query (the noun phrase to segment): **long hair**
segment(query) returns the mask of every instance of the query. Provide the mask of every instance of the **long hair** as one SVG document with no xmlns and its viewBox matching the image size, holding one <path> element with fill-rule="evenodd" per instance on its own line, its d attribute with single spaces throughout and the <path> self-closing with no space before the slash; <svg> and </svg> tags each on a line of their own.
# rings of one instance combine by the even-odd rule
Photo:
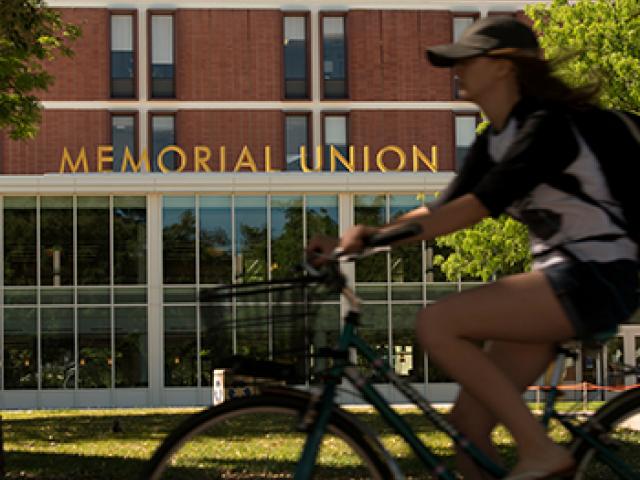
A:
<svg viewBox="0 0 640 480">
<path fill-rule="evenodd" d="M 580 86 L 574 87 L 566 84 L 557 74 L 558 68 L 571 59 L 574 55 L 568 55 L 552 60 L 529 56 L 505 55 L 501 57 L 511 61 L 516 69 L 516 75 L 521 95 L 525 97 L 534 98 L 547 102 L 579 109 L 594 105 L 598 99 L 601 83 L 597 80 L 593 80 Z"/>
</svg>

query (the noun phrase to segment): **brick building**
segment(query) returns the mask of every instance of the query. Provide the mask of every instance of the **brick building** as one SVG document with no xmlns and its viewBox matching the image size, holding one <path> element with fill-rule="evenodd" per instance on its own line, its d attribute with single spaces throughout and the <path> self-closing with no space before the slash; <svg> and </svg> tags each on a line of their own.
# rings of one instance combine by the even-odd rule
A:
<svg viewBox="0 0 640 480">
<path fill-rule="evenodd" d="M 85 33 L 74 46 L 75 57 L 55 60 L 49 66 L 57 82 L 43 97 L 43 124 L 37 139 L 21 142 L 0 139 L 0 168 L 3 238 L 1 407 L 170 405 L 210 403 L 212 374 L 221 355 L 246 352 L 269 359 L 278 341 L 273 330 L 245 331 L 241 326 L 245 305 L 233 302 L 224 313 L 212 317 L 198 302 L 200 290 L 238 278 L 275 279 L 292 260 L 291 234 L 298 252 L 314 232 L 335 234 L 356 222 L 380 223 L 418 206 L 450 182 L 473 139 L 479 113 L 473 104 L 457 100 L 452 73 L 429 66 L 423 56 L 427 46 L 451 41 L 477 17 L 498 14 L 524 17 L 525 1 L 312 1 L 294 5 L 265 0 L 249 2 L 192 0 L 159 4 L 146 0 L 113 3 L 107 0 L 50 0 L 66 20 L 80 25 Z M 381 257 L 374 263 L 346 267 L 347 275 L 365 299 L 363 334 L 400 372 L 435 400 L 452 400 L 456 388 L 428 359 L 413 340 L 413 319 L 417 308 L 474 282 L 447 282 L 432 262 L 433 248 L 426 244 Z M 616 354 L 634 362 L 636 336 L 629 329 L 598 356 L 580 359 L 573 376 L 607 382 L 606 358 Z M 342 306 L 337 299 L 327 299 L 312 341 L 319 344 L 336 337 Z M 307 384 L 314 379 L 306 372 L 297 383 Z"/>
</svg>

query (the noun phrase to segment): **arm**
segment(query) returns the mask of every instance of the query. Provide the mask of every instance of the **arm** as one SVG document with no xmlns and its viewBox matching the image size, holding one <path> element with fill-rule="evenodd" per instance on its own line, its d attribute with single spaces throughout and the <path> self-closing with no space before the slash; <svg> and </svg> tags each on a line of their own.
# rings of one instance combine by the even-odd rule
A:
<svg viewBox="0 0 640 480">
<path fill-rule="evenodd" d="M 397 245 L 424 240 L 429 240 L 473 225 L 490 214 L 488 210 L 473 194 L 466 194 L 445 204 L 431 213 L 425 208 L 419 208 L 407 214 L 394 222 L 381 227 L 374 227 L 358 225 L 350 229 L 342 236 L 339 246 L 347 252 L 358 252 L 364 247 L 363 239 L 368 237 L 378 232 L 383 232 L 391 228 L 396 228 L 403 224 L 412 223 L 420 223 L 423 233 L 393 244 Z"/>
</svg>

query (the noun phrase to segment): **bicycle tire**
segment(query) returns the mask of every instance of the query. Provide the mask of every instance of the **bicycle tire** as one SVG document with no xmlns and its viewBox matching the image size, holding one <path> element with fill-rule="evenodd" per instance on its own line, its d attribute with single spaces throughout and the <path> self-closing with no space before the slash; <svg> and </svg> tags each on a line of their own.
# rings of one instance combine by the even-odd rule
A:
<svg viewBox="0 0 640 480">
<path fill-rule="evenodd" d="M 584 428 L 590 435 L 594 435 L 610 444 L 615 454 L 623 460 L 632 470 L 634 474 L 632 478 L 640 479 L 640 428 L 640 388 L 624 392 L 604 405 L 589 419 Z M 595 449 L 585 440 L 578 437 L 570 446 L 576 460 L 577 469 L 573 480 L 609 479 L 620 478 L 611 468 L 599 458 Z M 633 441 L 629 442 L 630 437 Z"/>
<path fill-rule="evenodd" d="M 142 475 L 143 480 L 231 478 L 241 479 L 256 478 L 291 478 L 306 434 L 295 430 L 295 425 L 308 409 L 310 395 L 296 390 L 280 388 L 263 394 L 228 401 L 190 417 L 168 436 L 154 453 Z M 372 433 L 354 417 L 336 406 L 331 413 L 323 442 L 313 478 L 367 478 L 384 479 L 403 478 L 393 460 Z M 238 460 L 237 456 L 246 437 L 261 439 L 259 451 L 251 450 L 247 461 Z M 297 449 L 285 458 L 272 458 L 273 452 L 281 452 L 282 448 L 272 450 L 264 445 L 263 438 L 271 440 L 277 444 L 295 445 Z M 338 464 L 331 465 L 334 455 L 343 455 L 345 446 L 349 447 L 358 465 L 346 466 Z M 218 439 L 218 446 L 213 445 L 207 449 L 202 442 L 203 434 Z M 240 423 L 242 430 L 237 436 L 232 429 Z M 323 453 L 322 448 L 330 448 L 329 454 Z M 248 432 L 248 425 L 256 429 Z M 191 457 L 197 450 L 198 458 Z M 281 432 L 288 434 L 285 440 Z"/>
</svg>

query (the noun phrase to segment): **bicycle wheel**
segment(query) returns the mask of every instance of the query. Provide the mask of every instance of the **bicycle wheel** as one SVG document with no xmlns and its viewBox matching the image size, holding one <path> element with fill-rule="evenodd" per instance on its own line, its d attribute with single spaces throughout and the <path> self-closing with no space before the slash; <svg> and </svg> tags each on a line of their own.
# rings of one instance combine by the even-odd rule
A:
<svg viewBox="0 0 640 480">
<path fill-rule="evenodd" d="M 297 461 L 301 454 L 306 434 L 299 431 L 300 420 L 307 410 L 309 403 L 309 394 L 287 389 L 280 389 L 276 392 L 232 400 L 211 408 L 190 418 L 168 436 L 153 456 L 143 477 L 147 480 L 192 479 L 252 479 L 291 478 Z M 362 426 L 349 414 L 336 407 L 330 416 L 327 432 L 323 438 L 314 473 L 314 478 L 348 479 L 365 478 L 385 479 L 397 478 L 393 467 L 389 466 L 388 455 L 376 438 L 364 431 Z"/>
<path fill-rule="evenodd" d="M 603 441 L 619 459 L 628 467 L 630 472 L 628 478 L 633 479 L 640 479 L 640 389 L 633 389 L 618 396 L 598 410 L 585 426 L 586 431 Z M 574 479 L 579 480 L 595 480 L 623 478 L 614 471 L 612 467 L 601 458 L 596 450 L 583 439 L 577 438 L 571 446 L 578 466 Z"/>
</svg>

